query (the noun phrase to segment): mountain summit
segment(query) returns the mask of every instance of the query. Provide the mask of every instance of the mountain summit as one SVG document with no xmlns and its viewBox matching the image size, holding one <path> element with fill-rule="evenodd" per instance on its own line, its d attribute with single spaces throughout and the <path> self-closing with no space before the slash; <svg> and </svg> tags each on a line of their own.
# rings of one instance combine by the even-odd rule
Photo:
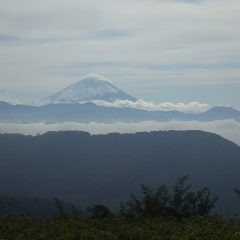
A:
<svg viewBox="0 0 240 240">
<path fill-rule="evenodd" d="M 84 77 L 79 81 L 69 86 L 49 97 L 46 99 L 51 103 L 77 103 L 83 101 L 103 100 L 105 101 L 112 102 L 116 100 L 125 100 L 136 101 L 137 99 L 131 96 L 113 85 L 113 83 L 108 79 L 100 75 L 94 74 L 89 74 Z"/>
</svg>

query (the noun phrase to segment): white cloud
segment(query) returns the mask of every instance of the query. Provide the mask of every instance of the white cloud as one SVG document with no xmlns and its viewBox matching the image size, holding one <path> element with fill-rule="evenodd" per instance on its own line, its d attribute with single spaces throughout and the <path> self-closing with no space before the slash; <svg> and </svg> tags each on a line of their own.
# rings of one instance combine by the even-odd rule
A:
<svg viewBox="0 0 240 240">
<path fill-rule="evenodd" d="M 96 123 L 92 122 L 87 124 L 83 123 L 68 122 L 59 124 L 58 123 L 50 124 L 41 123 L 23 124 L 18 124 L 0 123 L 0 133 L 18 133 L 22 134 L 31 135 L 42 134 L 49 131 L 58 131 L 75 130 L 88 132 L 92 134 L 105 134 L 115 132 L 124 133 L 147 132 L 164 130 L 162 131 L 171 130 L 199 130 L 216 133 L 227 139 L 232 141 L 239 145 L 240 145 L 240 123 L 233 120 L 220 120 L 216 121 L 209 122 L 187 121 L 181 121 L 159 122 L 148 121 L 144 122 L 134 123 L 115 123 L 111 124 L 103 123 Z"/>
<path fill-rule="evenodd" d="M 12 95 L 10 92 L 6 91 L 0 91 L 0 101 L 9 102 L 7 103 L 14 104 L 21 104 L 22 102 Z"/>
<path fill-rule="evenodd" d="M 131 108 L 142 109 L 150 111 L 165 111 L 174 110 L 189 113 L 198 113 L 203 112 L 209 109 L 210 109 L 210 105 L 196 102 L 184 103 L 175 103 L 167 102 L 156 104 L 152 102 L 148 102 L 141 99 L 140 99 L 136 101 L 135 102 L 127 100 L 116 100 L 113 102 L 108 102 L 101 100 L 97 100 L 91 101 L 94 103 L 100 106 L 109 107 L 115 107 L 122 108 L 126 107 Z"/>
</svg>

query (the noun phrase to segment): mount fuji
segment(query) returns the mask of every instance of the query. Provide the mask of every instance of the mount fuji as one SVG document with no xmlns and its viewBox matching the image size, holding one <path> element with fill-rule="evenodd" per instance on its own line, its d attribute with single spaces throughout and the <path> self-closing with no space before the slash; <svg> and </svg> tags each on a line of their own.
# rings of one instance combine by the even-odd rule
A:
<svg viewBox="0 0 240 240">
<path fill-rule="evenodd" d="M 182 121 L 210 121 L 230 119 L 240 122 L 240 111 L 229 107 L 216 107 L 201 113 L 190 113 L 171 110 L 166 111 L 160 110 L 150 110 L 128 106 L 129 103 L 137 105 L 140 100 L 126 93 L 115 86 L 113 84 L 110 80 L 102 76 L 94 74 L 91 74 L 84 77 L 81 81 L 77 82 L 50 96 L 44 99 L 43 103 L 36 105 L 25 105 L 19 104 L 13 105 L 4 101 L 0 101 L 0 122 L 9 123 L 24 123 L 43 122 L 47 123 L 56 122 L 82 122 L 86 123 L 93 122 L 109 123 L 122 122 L 133 122 L 150 121 L 165 122 L 173 120 Z M 127 104 L 122 107 L 120 106 L 120 102 L 126 102 Z M 114 105 L 119 104 L 119 106 Z"/>
<path fill-rule="evenodd" d="M 133 97 L 113 85 L 112 81 L 100 75 L 94 74 L 89 74 L 84 77 L 79 81 L 69 86 L 49 97 L 45 99 L 47 102 L 56 104 L 59 103 L 77 103 L 86 101 L 101 100 L 109 102 L 113 102 L 116 100 L 123 100 L 136 101 L 137 99 Z"/>
</svg>

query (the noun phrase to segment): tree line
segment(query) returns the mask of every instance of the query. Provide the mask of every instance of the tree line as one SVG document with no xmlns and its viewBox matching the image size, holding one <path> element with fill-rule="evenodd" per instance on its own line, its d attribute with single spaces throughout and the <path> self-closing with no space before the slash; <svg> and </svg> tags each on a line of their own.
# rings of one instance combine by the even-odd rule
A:
<svg viewBox="0 0 240 240">
<path fill-rule="evenodd" d="M 190 176 L 186 175 L 185 176 L 178 178 L 171 190 L 165 185 L 161 185 L 155 189 L 145 185 L 141 185 L 141 193 L 139 197 L 133 194 L 131 194 L 129 199 L 125 202 L 120 203 L 119 211 L 114 213 L 106 206 L 101 204 L 92 205 L 87 208 L 87 217 L 94 219 L 112 217 L 117 215 L 128 219 L 153 218 L 178 219 L 189 218 L 195 216 L 209 216 L 216 206 L 219 196 L 212 196 L 210 189 L 206 187 L 196 191 L 192 191 L 192 187 L 188 182 Z M 58 210 L 58 215 L 65 218 L 67 215 L 63 205 L 59 199 L 54 198 L 55 205 Z M 78 211 L 76 207 L 72 206 L 72 211 L 73 215 L 78 216 L 82 215 L 82 211 Z M 234 188 L 234 191 L 240 199 L 240 189 Z"/>
</svg>

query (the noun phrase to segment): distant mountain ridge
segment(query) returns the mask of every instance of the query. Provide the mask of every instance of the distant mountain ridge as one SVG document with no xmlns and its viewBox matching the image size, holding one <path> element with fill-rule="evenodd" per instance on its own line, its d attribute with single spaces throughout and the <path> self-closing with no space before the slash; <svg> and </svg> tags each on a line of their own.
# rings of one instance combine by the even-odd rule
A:
<svg viewBox="0 0 240 240">
<path fill-rule="evenodd" d="M 230 107 L 216 106 L 218 107 L 214 107 L 208 110 L 207 111 L 200 114 L 200 120 L 202 119 L 211 121 L 212 120 L 216 120 L 216 118 L 219 120 L 230 119 L 234 119 L 238 121 L 240 121 L 240 111 L 237 110 L 231 107 Z"/>
<path fill-rule="evenodd" d="M 44 100 L 45 104 L 38 106 L 20 105 L 22 104 L 13 105 L 0 101 L 0 122 L 20 123 L 41 122 L 64 122 L 68 121 L 79 122 L 112 122 L 110 123 L 119 122 L 161 121 L 164 122 L 173 120 L 188 121 L 194 120 L 199 121 L 209 121 L 229 119 L 240 121 L 240 113 L 238 110 L 228 107 L 215 107 L 207 111 L 198 114 L 188 113 L 172 110 L 166 111 L 141 109 L 136 107 L 128 107 L 128 105 L 123 105 L 123 107 L 117 107 L 113 103 L 121 101 L 137 105 L 137 99 L 114 86 L 110 80 L 100 75 L 94 74 L 89 74 L 77 82 L 50 96 Z M 103 101 L 105 103 L 101 105 Z"/>
<path fill-rule="evenodd" d="M 14 105 L 4 102 L 0 102 L 0 122 L 20 123 L 41 122 L 67 122 L 65 121 L 84 122 L 86 123 L 91 122 L 112 122 L 110 123 L 119 122 L 129 122 L 152 121 L 157 121 L 164 122 L 174 120 L 185 121 L 189 121 L 193 120 L 198 121 L 209 121 L 229 119 L 233 119 L 236 121 L 240 121 L 240 111 L 229 107 L 216 107 L 202 113 L 197 114 L 189 113 L 185 113 L 177 111 L 152 111 L 130 108 L 119 108 L 99 106 L 93 103 L 89 102 L 81 104 L 76 103 L 66 104 L 50 104 L 42 106 Z"/>
</svg>

